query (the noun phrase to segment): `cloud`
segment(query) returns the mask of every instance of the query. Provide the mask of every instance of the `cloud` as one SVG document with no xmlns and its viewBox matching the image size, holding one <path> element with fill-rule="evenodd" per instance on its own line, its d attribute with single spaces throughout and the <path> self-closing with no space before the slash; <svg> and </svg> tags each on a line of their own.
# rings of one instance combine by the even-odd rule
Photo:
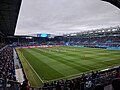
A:
<svg viewBox="0 0 120 90">
<path fill-rule="evenodd" d="M 18 21 L 15 34 L 17 35 L 20 34 L 20 35 L 27 34 L 47 33 L 55 33 L 53 34 L 62 33 L 79 32 L 84 30 L 88 30 L 96 28 L 102 28 L 107 27 L 120 25 L 120 20 L 119 16 L 120 14 L 120 10 L 112 5 L 108 3 L 103 2 L 100 0 L 60 0 L 34 0 L 36 1 L 28 0 L 23 0 L 22 5 L 20 12 Z"/>
</svg>

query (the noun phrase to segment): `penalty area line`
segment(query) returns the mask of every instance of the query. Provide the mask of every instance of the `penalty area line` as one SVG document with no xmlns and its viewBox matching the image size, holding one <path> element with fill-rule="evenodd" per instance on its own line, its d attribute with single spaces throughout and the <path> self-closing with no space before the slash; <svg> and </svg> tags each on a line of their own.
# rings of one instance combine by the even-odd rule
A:
<svg viewBox="0 0 120 90">
<path fill-rule="evenodd" d="M 34 69 L 27 60 L 23 54 L 22 52 L 23 59 L 24 58 L 31 68 L 37 76 L 42 83 L 44 83 L 44 82 Z"/>
</svg>

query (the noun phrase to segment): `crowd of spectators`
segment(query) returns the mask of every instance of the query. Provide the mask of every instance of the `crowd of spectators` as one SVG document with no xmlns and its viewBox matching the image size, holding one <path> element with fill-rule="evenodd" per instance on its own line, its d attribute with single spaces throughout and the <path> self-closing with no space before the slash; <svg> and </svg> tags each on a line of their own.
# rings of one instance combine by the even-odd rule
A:
<svg viewBox="0 0 120 90">
<path fill-rule="evenodd" d="M 41 88 L 38 89 L 47 90 L 81 90 L 104 90 L 104 86 L 111 84 L 113 85 L 114 90 L 120 90 L 119 85 L 120 87 L 120 68 L 115 68 L 105 71 L 100 71 L 92 72 L 88 74 L 83 74 L 77 78 L 69 80 L 61 80 L 49 82 L 44 83 L 44 86 Z M 68 38 L 67 43 L 70 45 L 77 45 L 89 47 L 104 46 L 120 47 L 120 36 L 107 36 L 105 37 L 95 37 L 77 38 Z M 14 63 L 13 56 L 13 51 L 12 47 L 6 47 L 0 51 L 0 78 L 4 79 L 5 81 L 10 80 L 16 80 L 15 75 Z M 15 43 L 15 45 L 20 46 L 43 45 L 65 45 L 65 41 L 49 41 L 45 42 L 41 41 L 43 42 L 31 42 Z M 26 79 L 21 86 L 21 90 L 28 90 L 28 82 Z M 4 46 L 3 44 L 2 48 Z"/>
<path fill-rule="evenodd" d="M 0 49 L 6 45 L 4 43 L 0 43 Z"/>
<path fill-rule="evenodd" d="M 73 37 L 69 38 L 68 39 L 68 44 L 71 45 L 79 45 L 89 47 L 96 47 L 103 46 L 116 47 L 120 47 L 120 36 L 101 36 L 103 37 L 97 36 L 99 37 L 77 37 L 71 38 Z"/>
<path fill-rule="evenodd" d="M 62 37 L 64 38 L 59 40 L 55 39 L 51 40 L 52 39 L 43 39 L 43 40 L 38 38 L 36 39 L 30 40 L 22 39 L 22 42 L 20 38 L 19 42 L 14 42 L 13 45 L 16 46 L 34 46 L 49 45 L 69 45 L 73 46 L 77 45 L 78 46 L 93 47 L 99 48 L 100 47 L 120 47 L 120 36 L 111 36 L 107 35 L 109 36 L 82 36 L 84 37 L 77 36 L 71 37 L 73 36 L 67 37 Z"/>
<path fill-rule="evenodd" d="M 15 75 L 14 77 L 15 73 L 14 65 L 13 54 L 13 49 L 11 47 L 7 47 L 3 49 L 0 53 L 0 78 L 4 78 L 12 80 L 15 80 Z"/>
<path fill-rule="evenodd" d="M 16 81 L 15 72 L 14 63 L 13 52 L 13 48 L 9 46 L 6 46 L 0 50 L 0 90 L 10 90 L 6 88 L 14 88 L 13 85 L 13 83 L 14 85 Z M 16 90 L 15 88 L 14 90 Z"/>
<path fill-rule="evenodd" d="M 101 71 L 97 72 L 99 71 L 94 72 L 92 71 L 91 73 L 87 74 L 83 74 L 79 77 L 74 79 L 68 80 L 63 80 L 53 81 L 50 83 L 48 82 L 44 83 L 44 84 L 43 88 L 39 88 L 39 90 L 104 90 L 104 87 L 110 84 L 112 84 L 113 90 L 120 90 L 120 67 L 116 68 L 110 69 L 106 71 Z"/>
<path fill-rule="evenodd" d="M 38 46 L 49 45 L 47 46 L 52 45 L 64 45 L 66 44 L 62 41 L 60 42 L 54 41 L 50 41 L 46 42 L 25 42 L 19 43 L 21 42 L 17 43 L 19 42 L 15 43 L 14 41 L 13 46 L 17 47 L 21 47 L 32 46 Z"/>
</svg>

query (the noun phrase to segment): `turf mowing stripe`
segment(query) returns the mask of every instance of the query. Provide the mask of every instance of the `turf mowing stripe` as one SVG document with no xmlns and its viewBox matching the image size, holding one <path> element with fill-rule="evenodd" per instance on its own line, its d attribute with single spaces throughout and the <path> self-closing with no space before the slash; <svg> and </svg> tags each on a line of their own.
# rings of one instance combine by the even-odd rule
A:
<svg viewBox="0 0 120 90">
<path fill-rule="evenodd" d="M 91 62 L 93 62 L 93 61 L 97 64 L 100 64 L 96 66 L 98 67 L 94 67 L 93 66 L 96 64 L 93 64 L 92 64 L 87 67 L 91 67 L 90 66 L 93 67 L 93 70 L 94 69 L 99 67 L 103 67 L 107 65 L 108 66 L 112 65 L 114 63 L 112 62 L 105 62 L 103 58 L 103 60 L 98 58 L 98 56 L 96 54 L 97 57 L 96 58 L 88 57 L 89 61 L 91 58 Z M 64 53 L 65 55 L 65 52 L 61 52 Z M 44 48 L 43 50 L 45 50 Z M 54 51 L 53 49 L 52 51 Z M 64 48 L 64 50 L 65 50 L 65 49 Z M 56 50 L 55 51 L 56 53 Z M 94 60 L 92 60 L 92 59 L 93 59 Z M 98 62 L 98 60 L 99 60 L 99 61 Z M 101 61 L 100 62 L 100 60 L 101 60 Z M 77 64 L 78 64 L 78 63 L 77 62 Z M 116 63 L 115 64 L 116 66 Z"/>
<path fill-rule="evenodd" d="M 54 52 L 59 54 L 60 53 L 62 55 L 66 55 L 70 57 L 70 58 L 75 57 L 72 59 L 79 59 L 84 60 L 86 55 L 87 54 L 82 53 L 84 52 L 80 53 L 82 52 L 76 53 L 72 51 L 71 52 L 59 50 L 57 52 L 57 49 L 53 50 L 55 49 L 51 50 L 50 48 L 51 52 Z M 65 49 L 64 48 L 64 50 L 65 50 Z M 83 54 L 84 54 L 84 55 L 83 56 Z M 94 55 L 93 54 L 93 56 L 94 56 Z"/>
<path fill-rule="evenodd" d="M 92 63 L 92 59 L 95 59 L 96 61 L 96 58 L 89 57 L 85 57 L 81 56 L 83 57 L 80 56 L 78 59 L 78 55 L 71 54 L 73 55 L 71 56 L 75 55 L 73 56 L 77 57 L 78 60 L 79 58 L 83 60 L 84 59 L 90 59 L 88 60 L 84 60 L 89 62 L 90 60 Z M 69 54 L 68 52 L 62 52 L 62 54 L 70 55 Z M 103 63 L 96 63 L 99 64 L 103 65 Z M 87 54 L 86 56 L 88 56 Z M 95 57 L 94 55 L 93 57 Z M 71 52 L 70 51 L 70 53 L 71 53 Z M 80 63 L 81 63 L 81 62 L 80 61 Z M 95 64 L 95 63 L 94 62 L 94 64 Z M 93 65 L 92 64 L 92 66 L 93 66 Z"/>
<path fill-rule="evenodd" d="M 56 60 L 53 59 L 48 57 L 47 56 L 37 52 L 35 50 L 31 49 L 32 51 L 30 52 L 36 54 L 34 55 L 39 55 L 46 58 L 43 58 L 47 60 L 42 60 L 43 62 L 47 64 L 54 69 L 58 71 L 64 75 L 64 76 L 74 73 L 78 73 L 79 71 L 69 66 L 66 66 L 66 64 L 61 63 Z M 53 65 L 52 66 L 49 61 L 53 61 L 51 62 L 55 65 Z M 62 67 L 59 67 L 60 66 Z M 50 65 L 49 65 L 49 64 L 50 64 Z"/>
<path fill-rule="evenodd" d="M 96 58 L 96 61 L 101 59 L 100 58 L 101 58 L 102 61 L 105 62 L 104 59 L 108 59 L 108 57 L 105 56 L 108 56 L 113 58 L 112 56 L 114 55 L 110 55 L 111 53 L 109 52 L 109 53 L 107 53 L 106 52 L 104 53 L 102 52 L 103 54 L 107 54 L 107 55 L 100 55 L 101 53 L 96 53 L 96 52 L 93 52 L 96 56 L 93 57 L 98 57 L 98 56 L 100 57 L 99 59 L 98 58 Z M 110 62 L 107 62 L 107 63 L 103 63 L 100 61 L 101 63 L 98 64 L 106 64 L 109 65 L 109 64 L 114 64 Z M 119 54 L 119 52 L 116 53 Z M 89 57 L 89 60 L 91 57 Z M 92 54 L 91 52 L 90 54 Z M 103 50 L 106 51 L 106 50 Z M 95 59 L 95 58 L 92 58 Z M 112 53 L 112 54 L 114 54 Z M 72 52 L 73 52 L 73 51 Z M 64 53 L 64 52 L 63 52 Z M 87 53 L 87 52 L 86 53 Z M 87 56 L 87 55 L 86 56 Z M 118 57 L 119 58 L 119 57 Z M 111 59 L 111 58 L 110 59 Z M 103 59 L 103 60 L 102 59 Z M 95 62 L 95 61 L 94 61 Z M 108 63 L 108 64 L 107 64 Z"/>
<path fill-rule="evenodd" d="M 63 79 L 70 78 L 74 76 L 76 77 L 76 75 L 80 75 L 82 73 L 77 73 L 79 74 L 76 74 L 64 77 L 55 79 L 54 80 Z M 49 80 L 52 81 L 53 81 L 53 80 Z"/>
<path fill-rule="evenodd" d="M 77 65 L 81 65 L 82 67 L 87 67 L 87 68 L 95 69 L 95 67 L 93 67 L 93 64 L 92 67 L 88 65 L 85 65 L 85 64 L 81 64 L 81 61 L 83 61 L 83 59 L 86 59 L 84 57 L 81 58 L 82 57 L 78 58 L 78 56 L 76 56 L 79 61 L 79 59 L 82 59 L 82 60 L 80 61 L 79 64 L 78 63 L 76 63 L 76 61 L 74 60 L 69 59 L 69 62 L 71 62 L 77 64 Z M 65 56 L 61 56 L 64 57 L 66 59 L 66 54 L 68 56 L 68 53 L 61 53 L 61 52 L 51 53 L 55 55 L 57 54 L 59 56 L 59 54 L 62 54 L 65 55 Z M 41 49 L 45 51 L 45 49 Z M 85 62 L 86 60 L 84 60 Z M 60 58 L 62 58 L 60 57 Z M 67 57 L 68 58 L 68 57 Z M 88 58 L 87 58 L 88 59 Z M 90 58 L 89 58 L 90 59 Z M 68 59 L 67 60 L 68 60 Z M 89 61 L 88 62 L 89 62 Z"/>
<path fill-rule="evenodd" d="M 120 54 L 120 52 L 119 51 L 115 51 L 115 50 L 106 50 L 106 49 L 101 49 L 104 50 L 104 52 L 101 52 L 101 50 L 100 49 L 96 49 L 96 50 L 100 50 L 100 53 L 97 51 L 98 53 L 95 54 L 97 56 L 97 58 L 94 58 L 99 60 L 101 58 L 102 62 L 100 61 L 101 63 L 100 64 L 105 64 L 105 65 L 107 64 L 108 65 L 110 64 L 110 65 L 114 63 L 114 64 L 117 64 L 114 62 L 115 60 L 114 59 L 116 58 L 117 59 L 120 58 L 120 55 L 119 54 Z M 108 62 L 105 61 L 105 59 L 110 59 L 109 61 L 107 60 Z M 111 61 L 111 58 L 114 58 L 113 60 L 114 60 L 114 61 Z M 87 48 L 88 50 L 86 52 L 89 50 L 89 48 Z M 103 54 L 101 55 L 101 53 Z M 98 57 L 100 57 L 99 59 Z M 102 58 L 103 56 L 104 58 Z M 94 52 L 94 51 L 91 51 Z M 108 56 L 108 57 L 105 56 Z M 91 49 L 91 48 L 90 48 Z M 90 53 L 91 54 L 91 53 Z M 103 55 L 104 54 L 104 55 Z M 109 57 L 109 58 L 108 57 Z M 103 59 L 103 60 L 102 60 Z M 97 60 L 96 61 L 97 61 Z M 95 61 L 94 61 L 95 62 Z M 104 62 L 104 63 L 103 63 Z"/>
<path fill-rule="evenodd" d="M 90 51 L 100 51 L 98 52 L 103 51 L 107 50 L 105 49 L 92 48 L 87 48 L 75 47 L 69 47 L 63 46 L 65 47 L 59 47 L 62 49 L 66 48 L 67 50 L 72 51 L 70 50 L 77 51 L 83 51 L 81 50 L 87 51 L 85 50 Z M 56 48 L 57 48 L 57 47 L 56 46 Z"/>
<path fill-rule="evenodd" d="M 39 87 L 43 85 L 43 84 L 36 75 L 35 73 L 34 75 L 34 72 L 31 68 L 26 61 L 26 59 L 25 61 L 21 52 L 21 48 L 20 50 L 17 50 L 17 52 L 19 56 L 21 62 L 26 76 L 28 80 L 31 87 Z M 33 84 L 33 82 L 34 82 L 34 83 Z"/>
<path fill-rule="evenodd" d="M 78 64 L 78 60 L 80 63 L 81 61 L 88 61 L 89 62 L 88 60 L 84 60 L 85 58 L 84 56 L 80 56 L 80 54 L 79 55 L 73 55 L 73 54 L 72 55 L 71 54 L 69 54 L 69 52 L 61 52 L 61 51 L 60 52 L 57 52 L 56 50 L 55 51 L 53 50 L 49 53 L 54 54 L 68 60 L 69 59 L 69 61 L 75 62 L 75 64 L 81 65 L 80 64 Z M 49 49 L 44 49 L 44 51 Z M 74 58 L 72 58 L 73 56 Z M 76 63 L 77 62 L 77 63 Z"/>
<path fill-rule="evenodd" d="M 82 52 L 87 53 L 91 53 L 89 54 L 94 53 L 95 53 L 99 55 L 103 54 L 101 55 L 109 54 L 107 55 L 114 54 L 120 54 L 119 52 L 115 52 L 111 51 L 112 52 L 106 53 L 109 51 L 106 50 L 102 51 L 104 50 L 101 51 L 100 49 L 96 50 L 92 51 L 94 50 L 91 51 L 91 49 L 90 51 L 88 47 L 87 49 L 89 50 L 86 50 L 82 51 L 81 48 L 76 49 L 78 50 L 75 49 L 71 50 L 65 48 L 61 48 L 64 50 L 65 49 L 71 52 L 81 52 L 84 53 Z M 79 51 L 79 49 L 80 49 L 80 50 Z M 75 53 L 73 53 L 73 54 L 74 54 Z"/>
<path fill-rule="evenodd" d="M 59 80 L 59 79 L 68 79 L 69 78 L 77 77 L 77 75 L 79 76 L 81 73 L 77 73 L 77 74 L 69 75 L 69 76 L 66 76 L 61 78 L 57 78 L 57 79 L 49 80 L 49 81 Z M 34 51 L 33 53 L 37 54 Z M 97 70 L 97 69 L 94 69 Z M 91 72 L 91 71 L 90 72 Z M 82 72 L 83 73 L 83 72 Z"/>
<path fill-rule="evenodd" d="M 32 69 L 39 79 L 43 84 L 44 82 L 43 81 L 34 69 L 24 56 L 23 52 L 22 54 L 26 61 Z"/>
<path fill-rule="evenodd" d="M 88 55 L 89 55 L 89 57 L 87 57 L 89 59 L 89 61 L 93 62 L 97 64 L 97 66 L 101 67 L 100 66 L 104 68 L 106 66 L 110 65 L 110 66 L 113 65 L 113 63 L 117 63 L 118 62 L 119 63 L 119 59 L 118 58 L 119 58 L 119 52 L 117 52 L 115 51 L 115 52 L 111 51 L 108 52 L 108 51 L 101 52 L 99 53 L 99 51 L 97 50 L 96 51 L 94 50 L 93 51 L 92 50 L 88 52 L 89 53 Z M 60 48 L 50 48 L 50 49 L 53 49 L 53 51 L 52 52 L 47 52 L 49 54 L 50 53 L 52 55 L 52 54 L 55 54 L 56 56 L 59 56 L 59 55 L 65 58 L 69 58 L 67 60 L 69 60 L 71 56 L 72 57 L 72 55 L 67 57 L 65 56 L 66 54 L 62 52 L 58 52 L 56 51 L 58 49 L 59 50 L 60 49 L 60 50 L 63 50 L 63 49 Z M 108 57 L 108 60 L 110 58 L 111 60 L 110 60 L 111 61 L 106 63 L 106 61 L 104 59 L 107 59 L 107 57 L 105 57 L 110 55 L 110 57 Z M 92 57 L 96 57 L 96 58 L 94 58 L 95 59 L 95 61 L 94 60 L 92 60 L 92 58 L 90 58 L 91 54 L 94 54 L 94 55 L 92 55 Z M 44 48 L 44 49 L 41 49 L 44 52 L 46 53 L 46 51 L 48 51 L 49 49 L 47 50 Z M 114 56 L 116 54 L 117 58 L 112 60 L 111 58 L 116 56 Z M 74 54 L 73 51 L 69 51 L 67 53 L 73 53 Z M 100 65 L 99 62 L 101 60 L 102 63 L 101 64 L 103 64 L 103 65 Z M 87 64 L 89 65 L 92 66 L 92 67 L 96 65 L 93 65 L 93 64 Z M 101 55 L 101 53 L 107 54 L 106 55 Z M 82 54 L 84 53 L 82 51 L 80 52 Z M 90 53 L 90 52 L 94 52 L 94 53 Z M 53 51 L 56 51 L 56 52 L 53 52 Z M 61 55 L 61 53 L 64 55 Z M 99 58 L 97 61 L 97 58 Z M 104 61 L 105 61 L 105 64 Z M 64 49 L 64 50 L 66 50 Z M 113 54 L 113 56 L 112 55 Z M 66 60 L 64 59 L 64 60 Z M 112 63 L 112 62 L 114 62 Z M 80 48 L 81 49 L 81 48 Z M 87 50 L 87 49 L 86 49 Z M 87 52 L 87 51 L 86 51 Z M 113 52 L 113 53 L 112 53 Z M 74 56 L 73 56 L 74 57 Z M 100 57 L 100 58 L 99 57 Z M 77 58 L 76 58 L 77 59 Z M 103 59 L 103 60 L 102 59 Z M 118 60 L 117 60 L 118 59 Z M 71 60 L 72 61 L 72 60 Z M 98 61 L 99 60 L 99 61 Z M 95 61 L 96 61 L 96 62 Z M 67 62 L 66 62 L 67 63 Z M 81 63 L 81 62 L 80 62 Z M 104 64 L 103 63 L 104 63 Z M 109 64 L 108 64 L 109 63 Z M 115 65 L 115 64 L 114 64 Z M 87 66 L 86 66 L 87 67 Z M 98 69 L 99 69 L 99 68 Z M 96 69 L 95 70 L 96 70 Z"/>
<path fill-rule="evenodd" d="M 54 59 L 55 57 L 57 61 L 65 64 L 75 69 L 81 71 L 79 70 L 83 71 L 90 70 L 90 69 L 86 67 L 82 67 L 85 66 L 81 64 L 80 66 L 80 64 L 78 65 L 73 62 L 70 62 L 70 60 L 63 58 L 65 57 L 60 57 L 55 54 L 52 54 L 48 52 L 44 52 L 43 50 L 39 49 L 39 52 L 38 49 L 34 49 L 36 50 L 40 53 L 42 53 L 42 54 L 47 56 L 48 57 Z M 81 70 L 81 68 L 82 68 L 82 69 Z"/>
<path fill-rule="evenodd" d="M 66 50 L 74 52 L 90 52 L 90 53 L 94 52 L 92 53 L 97 52 L 99 53 L 97 54 L 102 53 L 103 54 L 109 52 L 111 54 L 120 54 L 119 51 L 111 50 L 106 49 L 92 48 L 86 48 L 74 47 L 70 47 L 75 49 L 71 49 L 65 46 L 62 47 L 58 48 L 60 49 L 65 49 L 66 47 Z M 59 47 L 55 47 L 57 48 Z M 84 51 L 82 51 L 82 50 L 83 50 Z M 93 52 L 91 52 L 91 51 L 92 51 Z"/>
<path fill-rule="evenodd" d="M 83 57 L 83 56 L 79 58 L 76 56 L 76 60 L 71 60 L 71 58 L 69 59 L 69 62 L 72 62 L 78 65 L 81 65 L 82 67 L 87 67 L 87 68 L 95 69 L 96 67 L 94 67 L 94 65 L 89 66 L 89 65 L 82 64 L 81 61 L 83 61 L 83 62 L 85 61 L 87 63 L 87 61 L 89 62 L 92 62 L 92 60 L 84 60 L 84 59 L 90 59 L 91 58 Z M 66 53 L 65 52 L 64 53 L 63 52 L 61 53 L 61 52 L 57 52 L 52 50 L 52 54 L 55 54 L 55 52 L 57 53 L 58 57 L 59 55 L 61 56 L 60 54 L 69 56 L 69 53 L 66 52 Z M 65 56 L 62 56 L 64 59 L 69 58 Z M 76 62 L 76 60 L 78 61 L 79 60 L 79 63 L 78 62 Z M 92 58 L 92 59 L 95 59 L 95 58 Z M 82 60 L 79 60 L 79 59 L 82 59 Z M 100 63 L 97 63 L 97 64 L 100 64 Z M 43 49 L 45 51 L 45 49 Z M 73 56 L 74 58 L 75 56 Z M 103 65 L 103 62 L 102 65 Z M 94 64 L 96 64 L 94 63 Z M 54 53 L 53 53 L 54 52 Z M 84 60 L 84 61 L 83 61 Z"/>
<path fill-rule="evenodd" d="M 41 76 L 41 79 L 43 77 L 42 81 L 44 78 L 44 81 L 54 79 L 52 78 L 57 78 L 65 76 L 63 75 L 57 71 L 55 70 L 45 63 L 44 63 L 40 60 L 38 59 L 41 59 L 39 56 L 35 57 L 37 55 L 34 56 L 33 54 L 35 53 L 31 52 L 31 53 L 27 51 L 30 51 L 32 49 L 25 49 L 24 48 L 25 54 L 28 54 L 27 56 L 25 55 L 25 56 L 29 62 L 30 64 L 31 62 L 31 64 L 39 75 Z M 28 57 L 28 55 L 29 55 L 29 56 Z M 38 58 L 37 59 L 37 57 L 38 57 Z M 49 63 L 49 62 L 48 61 L 48 63 Z M 54 74 L 54 72 L 55 72 L 55 73 Z"/>
</svg>

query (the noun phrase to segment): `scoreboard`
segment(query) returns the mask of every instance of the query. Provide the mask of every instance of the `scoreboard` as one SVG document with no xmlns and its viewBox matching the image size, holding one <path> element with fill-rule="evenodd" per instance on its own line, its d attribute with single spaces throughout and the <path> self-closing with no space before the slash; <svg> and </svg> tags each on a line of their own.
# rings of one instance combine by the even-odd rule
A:
<svg viewBox="0 0 120 90">
<path fill-rule="evenodd" d="M 50 35 L 51 34 L 37 34 L 37 37 L 48 37 L 49 39 Z"/>
</svg>

